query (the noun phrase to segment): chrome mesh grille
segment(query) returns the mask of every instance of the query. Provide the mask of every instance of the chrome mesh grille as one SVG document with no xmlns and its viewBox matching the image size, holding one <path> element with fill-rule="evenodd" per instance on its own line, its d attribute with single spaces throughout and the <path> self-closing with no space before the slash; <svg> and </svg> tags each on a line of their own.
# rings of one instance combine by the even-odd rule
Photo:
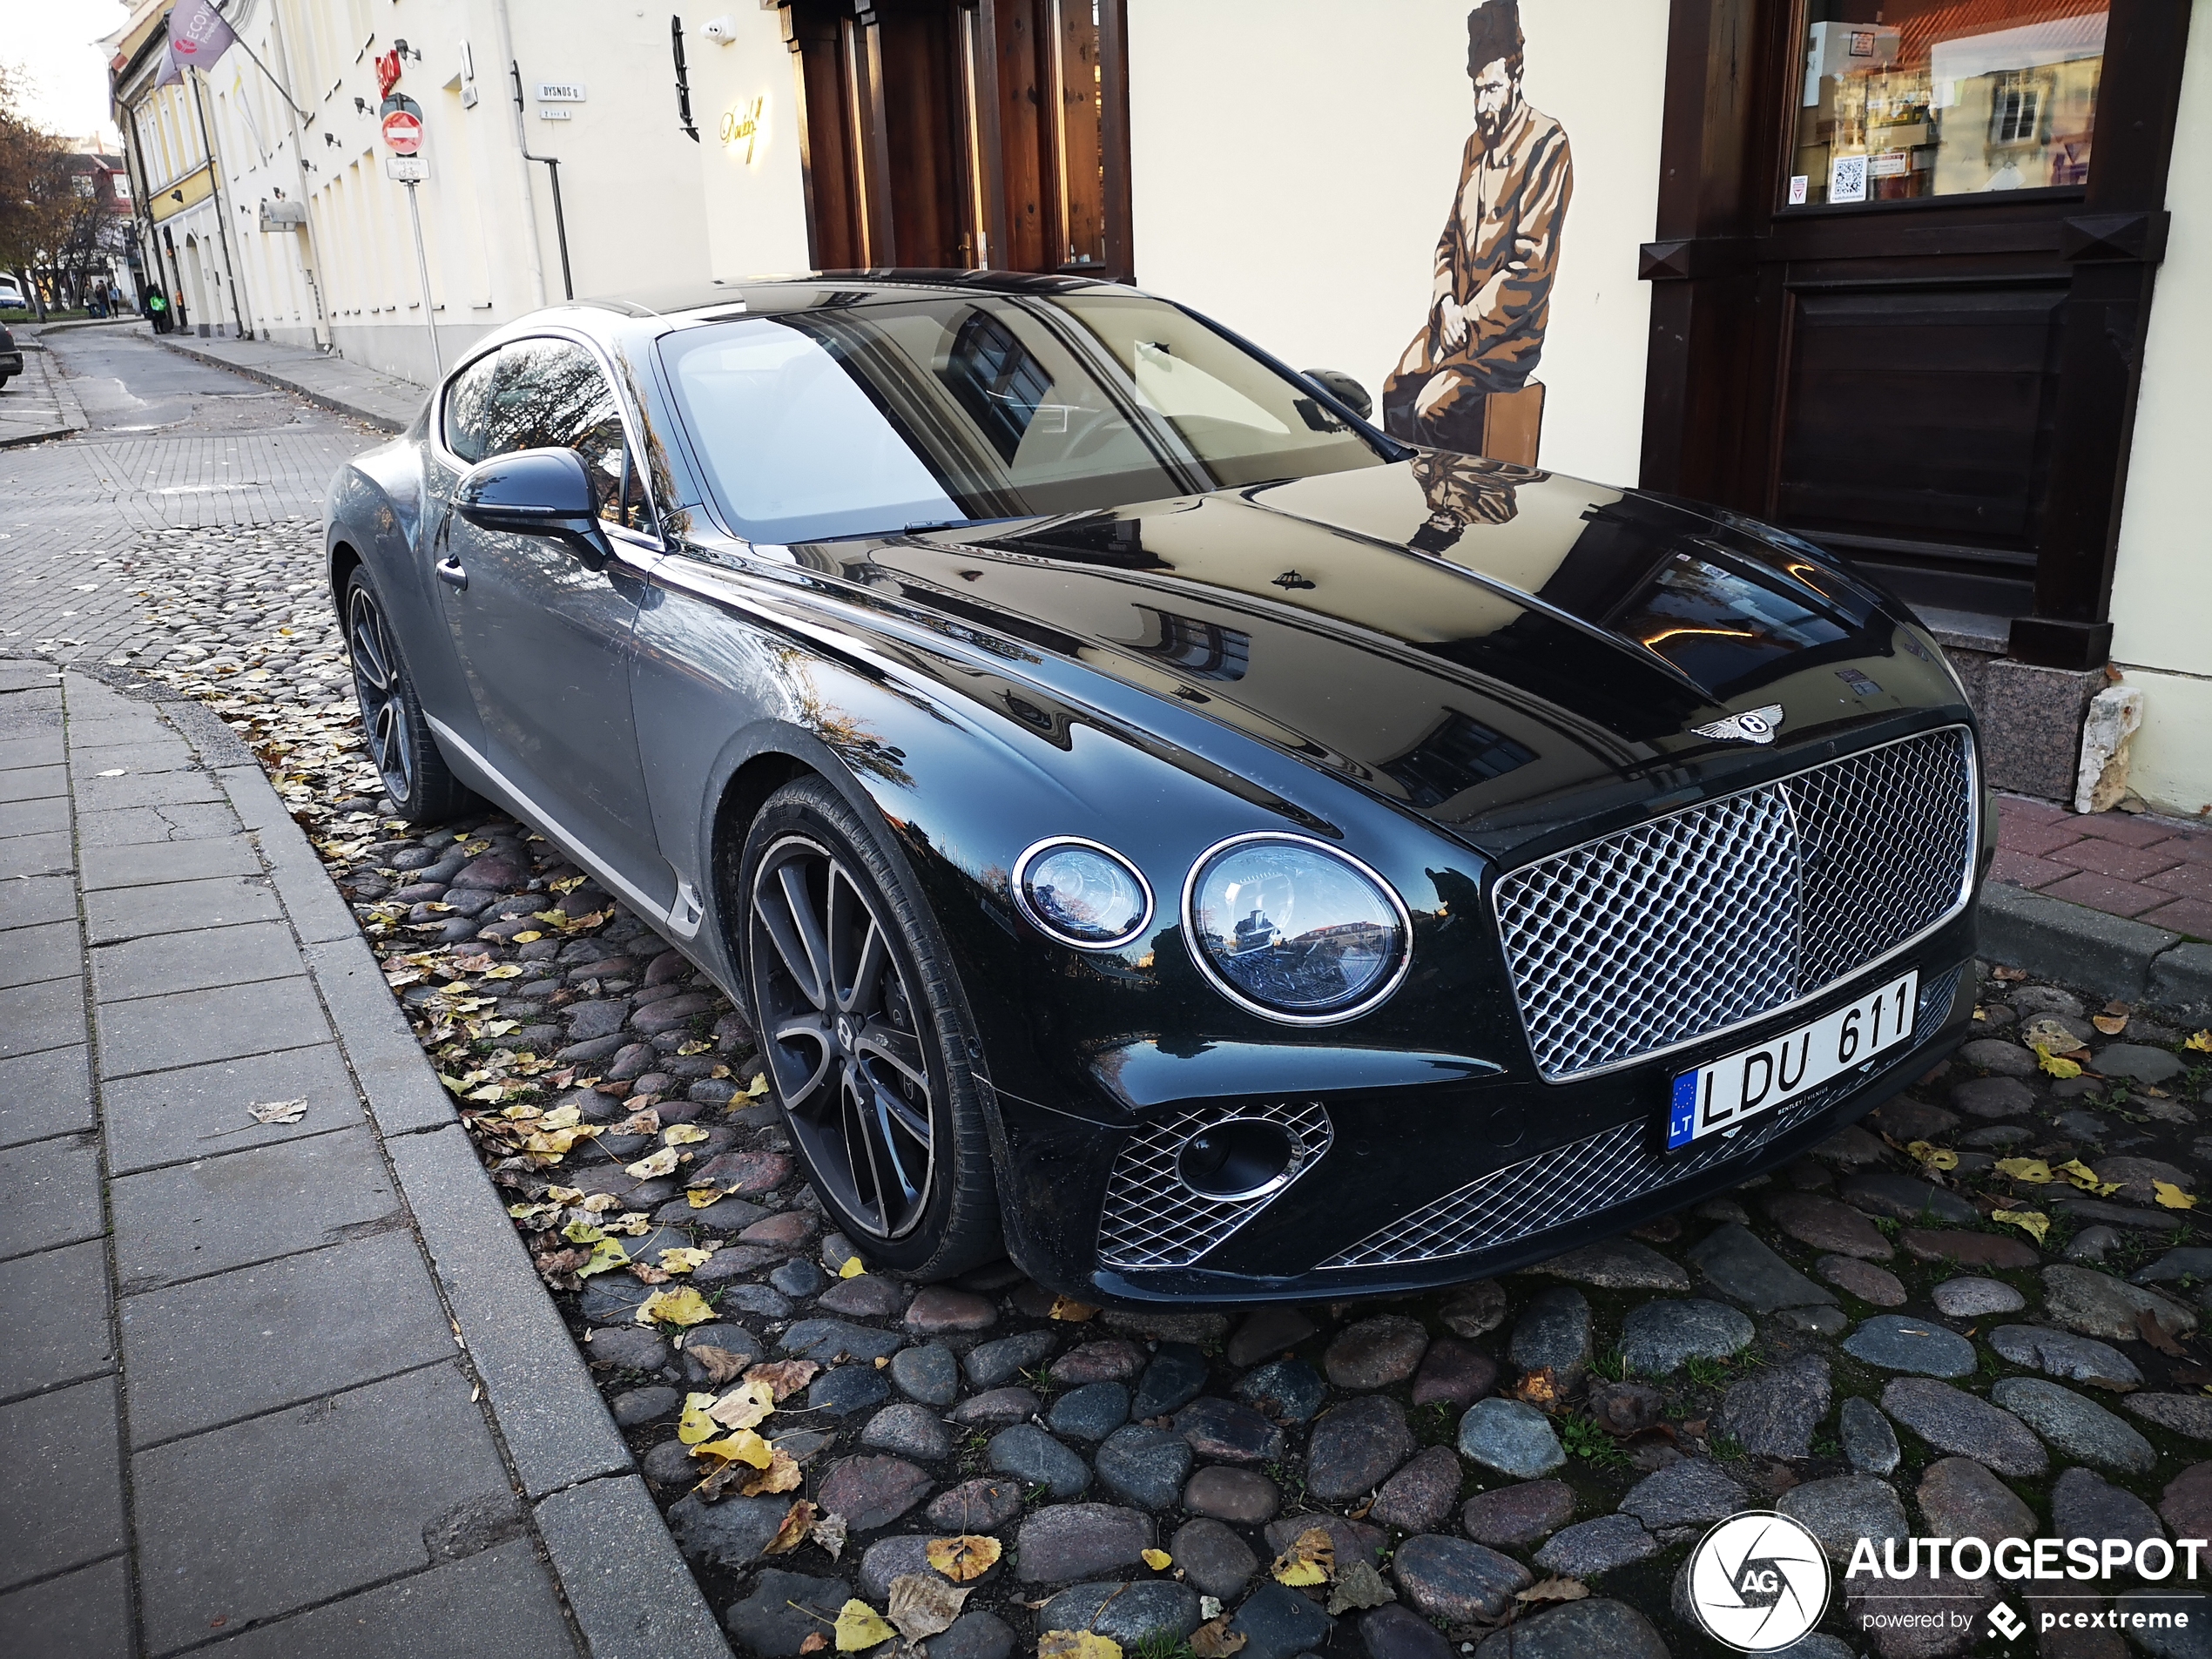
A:
<svg viewBox="0 0 2212 1659">
<path fill-rule="evenodd" d="M 1541 1074 L 1553 1082 L 1618 1065 L 1808 998 L 1939 923 L 1965 902 L 1974 855 L 1972 766 L 1968 733 L 1956 727 L 1906 738 L 1629 829 L 1512 872 L 1497 883 L 1493 900 L 1522 1020 Z"/>
<path fill-rule="evenodd" d="M 1177 1154 L 1190 1135 L 1233 1117 L 1262 1118 L 1282 1125 L 1295 1143 L 1290 1181 L 1294 1182 L 1327 1152 L 1334 1136 L 1329 1116 L 1318 1103 L 1308 1102 L 1261 1107 L 1207 1108 L 1184 1111 L 1139 1129 L 1122 1149 L 1109 1173 L 1099 1229 L 1098 1254 L 1102 1265 L 1123 1269 L 1187 1267 L 1221 1243 L 1285 1190 L 1291 1182 L 1258 1198 L 1231 1202 L 1206 1197 L 1184 1186 L 1175 1170 Z"/>
<path fill-rule="evenodd" d="M 1716 1136 L 1672 1157 L 1657 1150 L 1653 1123 L 1633 1121 L 1489 1173 L 1386 1226 L 1318 1264 L 1324 1270 L 1387 1266 L 1473 1253 L 1563 1225 L 1731 1161 L 1743 1159 L 1824 1110 L 1864 1080 L 1856 1073 L 1844 1075 L 1770 1112 L 1731 1136 Z M 1950 1012 L 1961 970 L 1955 968 L 1923 985 L 1917 1002 L 1914 1042 L 1932 1037 Z"/>
</svg>

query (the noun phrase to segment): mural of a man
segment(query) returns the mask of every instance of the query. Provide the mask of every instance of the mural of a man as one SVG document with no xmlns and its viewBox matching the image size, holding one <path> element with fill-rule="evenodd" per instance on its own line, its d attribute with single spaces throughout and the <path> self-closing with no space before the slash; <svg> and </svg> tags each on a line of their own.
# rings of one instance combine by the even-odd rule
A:
<svg viewBox="0 0 2212 1659">
<path fill-rule="evenodd" d="M 1534 462 L 1542 388 L 1529 380 L 1541 353 L 1573 182 L 1568 136 L 1556 121 L 1531 106 L 1522 96 L 1523 44 L 1516 0 L 1485 0 L 1468 14 L 1468 72 L 1474 88 L 1474 126 L 1463 152 L 1459 187 L 1437 248 L 1431 313 L 1384 387 L 1385 428 L 1400 439 L 1528 464 Z"/>
</svg>

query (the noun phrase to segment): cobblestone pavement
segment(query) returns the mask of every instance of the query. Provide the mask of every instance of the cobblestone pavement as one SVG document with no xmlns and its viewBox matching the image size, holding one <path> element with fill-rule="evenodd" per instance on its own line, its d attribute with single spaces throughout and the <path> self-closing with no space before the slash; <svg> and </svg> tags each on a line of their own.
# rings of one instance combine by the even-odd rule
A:
<svg viewBox="0 0 2212 1659">
<path fill-rule="evenodd" d="M 2192 1211 L 2211 1145 L 2212 1039 L 2063 988 L 2000 976 L 1974 985 L 1981 1035 L 1869 1120 L 1726 1197 L 1504 1280 L 1405 1301 L 1223 1313 L 1100 1312 L 1060 1303 L 1004 1262 L 921 1291 L 875 1275 L 823 1224 L 757 1077 L 745 1022 L 685 961 L 527 827 L 494 813 L 412 836 L 383 814 L 344 707 L 309 534 L 273 524 L 236 556 L 261 576 L 152 673 L 213 708 L 253 745 L 337 880 L 458 1103 L 471 1136 L 701 1586 L 740 1651 L 773 1656 L 868 1646 L 872 1616 L 896 1614 L 932 1659 L 1001 1659 L 1060 1630 L 1098 1632 L 1135 1654 L 1367 1655 L 1372 1659 L 1718 1653 L 1683 1600 L 1686 1554 L 1707 1525 L 1746 1507 L 1797 1517 L 1842 1566 L 1861 1538 L 2212 1535 L 2212 1363 L 2200 1336 L 2212 1255 Z M 1839 1588 L 1804 1656 L 2018 1651 L 2120 1659 L 2111 1629 L 2037 1632 L 2008 1648 L 1980 1620 L 2000 1590 L 2020 1615 L 2152 1605 L 2122 1568 L 2108 1580 L 2015 1588 L 1919 1579 Z M 157 610 L 183 602 L 206 553 L 185 537 L 133 572 Z M 1964 1611 L 1958 1628 L 1863 1627 L 1865 1615 Z M 2202 1639 L 2135 1633 L 2154 1655 L 2203 1653 Z M 2212 1627 L 2200 1586 L 2182 1585 L 2198 1630 Z"/>
</svg>

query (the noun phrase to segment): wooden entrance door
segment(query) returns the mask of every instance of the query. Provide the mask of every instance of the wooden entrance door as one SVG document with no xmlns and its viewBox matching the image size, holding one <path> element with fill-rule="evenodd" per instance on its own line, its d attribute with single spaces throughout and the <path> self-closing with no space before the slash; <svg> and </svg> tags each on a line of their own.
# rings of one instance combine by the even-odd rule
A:
<svg viewBox="0 0 2212 1659">
<path fill-rule="evenodd" d="M 2008 624 L 2013 656 L 2056 666 L 2093 666 L 2107 654 L 2111 559 L 2140 353 L 2166 217 L 2162 209 L 2188 0 L 1676 0 L 1671 23 L 1658 240 L 1643 249 L 1643 276 L 1655 282 L 1643 468 L 1646 483 L 1762 515 L 1871 567 L 1917 605 L 1980 613 Z"/>
<path fill-rule="evenodd" d="M 782 17 L 799 82 L 802 157 L 813 260 L 818 269 L 910 268 L 993 269 L 1130 278 L 1124 0 L 784 0 Z"/>
</svg>

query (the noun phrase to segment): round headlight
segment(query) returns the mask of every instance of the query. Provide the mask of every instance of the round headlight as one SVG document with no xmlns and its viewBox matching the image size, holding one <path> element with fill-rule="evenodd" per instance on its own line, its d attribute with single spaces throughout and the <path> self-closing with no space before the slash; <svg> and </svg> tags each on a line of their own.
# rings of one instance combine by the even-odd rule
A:
<svg viewBox="0 0 2212 1659">
<path fill-rule="evenodd" d="M 1222 843 L 1198 860 L 1185 887 L 1184 917 L 1194 954 L 1203 969 L 1231 999 L 1272 1019 L 1300 1023 L 1325 1023 L 1353 1017 L 1379 1003 L 1393 991 L 1410 965 L 1411 925 L 1403 903 L 1379 875 L 1345 854 L 1305 839 L 1262 833 Z"/>
<path fill-rule="evenodd" d="M 1141 934 L 1152 913 L 1152 895 L 1141 873 L 1119 854 L 1098 844 L 1066 837 L 1034 845 L 1017 860 L 1013 884 L 1017 901 L 1028 919 L 1049 935 L 1078 948 L 1107 949 L 1127 944 Z"/>
</svg>

